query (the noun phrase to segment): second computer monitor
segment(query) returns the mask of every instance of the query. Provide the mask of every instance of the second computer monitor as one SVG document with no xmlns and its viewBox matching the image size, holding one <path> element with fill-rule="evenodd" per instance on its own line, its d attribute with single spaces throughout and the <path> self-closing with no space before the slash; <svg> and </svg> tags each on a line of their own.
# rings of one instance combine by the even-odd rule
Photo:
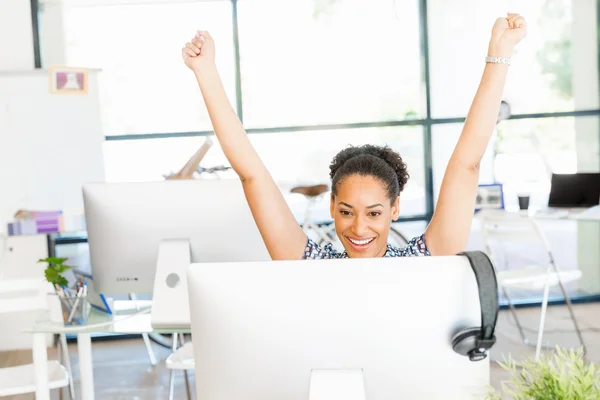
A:
<svg viewBox="0 0 600 400">
<path fill-rule="evenodd" d="M 250 211 L 239 180 L 225 179 L 221 180 L 175 180 L 141 183 L 100 183 L 83 185 L 83 193 L 92 269 L 96 290 L 102 293 L 115 294 L 138 293 L 152 293 L 160 241 L 171 239 L 184 239 L 190 242 L 192 262 L 262 261 L 270 258 Z"/>
<path fill-rule="evenodd" d="M 553 174 L 551 180 L 551 190 L 550 192 L 548 206 L 553 207 L 569 207 L 567 208 L 591 207 L 600 204 L 600 173 L 578 173 L 574 174 Z"/>
</svg>

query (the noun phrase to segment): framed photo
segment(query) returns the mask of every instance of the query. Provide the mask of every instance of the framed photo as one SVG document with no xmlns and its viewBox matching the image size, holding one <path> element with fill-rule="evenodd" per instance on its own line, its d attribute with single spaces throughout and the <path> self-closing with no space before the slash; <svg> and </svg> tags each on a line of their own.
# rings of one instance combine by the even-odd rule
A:
<svg viewBox="0 0 600 400">
<path fill-rule="evenodd" d="M 49 70 L 49 75 L 50 93 L 57 94 L 87 94 L 88 90 L 88 70 L 84 68 L 58 67 L 51 67 Z"/>
<path fill-rule="evenodd" d="M 475 210 L 478 211 L 484 209 L 504 209 L 504 204 L 503 189 L 502 184 L 482 184 L 478 186 L 476 198 Z"/>
</svg>

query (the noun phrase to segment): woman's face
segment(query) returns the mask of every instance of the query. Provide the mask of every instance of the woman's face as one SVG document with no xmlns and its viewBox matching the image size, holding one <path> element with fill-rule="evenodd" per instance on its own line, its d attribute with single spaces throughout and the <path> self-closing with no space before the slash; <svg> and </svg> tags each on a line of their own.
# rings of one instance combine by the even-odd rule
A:
<svg viewBox="0 0 600 400">
<path fill-rule="evenodd" d="M 335 223 L 336 232 L 350 258 L 373 258 L 382 257 L 387 249 L 387 242 L 391 221 L 397 219 L 399 214 L 399 197 L 390 203 L 385 184 L 380 180 L 372 176 L 364 176 L 356 174 L 344 178 L 338 186 L 337 196 L 332 196 L 330 210 Z"/>
</svg>

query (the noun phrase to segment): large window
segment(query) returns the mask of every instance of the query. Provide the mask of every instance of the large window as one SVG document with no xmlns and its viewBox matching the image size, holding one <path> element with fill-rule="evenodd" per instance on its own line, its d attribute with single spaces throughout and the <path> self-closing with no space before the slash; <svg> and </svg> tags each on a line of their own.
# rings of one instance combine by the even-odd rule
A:
<svg viewBox="0 0 600 400">
<path fill-rule="evenodd" d="M 274 178 L 284 193 L 288 193 L 293 186 L 327 183 L 329 179 L 329 164 L 334 155 L 341 149 L 350 144 L 357 145 L 368 143 L 389 146 L 400 153 L 407 165 L 410 178 L 401 197 L 402 216 L 421 215 L 425 213 L 425 191 L 422 129 L 418 127 L 367 128 L 366 129 L 272 133 L 251 135 L 251 141 Z M 107 181 L 145 181 L 162 180 L 163 176 L 178 170 L 203 142 L 203 138 L 171 138 L 169 139 L 151 139 L 121 142 L 117 141 L 110 141 L 106 143 L 105 151 L 107 159 Z M 203 165 L 213 165 L 228 164 L 216 141 L 214 145 L 206 156 Z M 316 211 L 315 218 L 322 220 L 329 220 L 329 203 L 325 198 Z M 291 203 L 297 208 L 305 207 L 303 196 L 287 196 Z M 224 173 L 221 178 L 235 177 L 236 175 Z"/>
<path fill-rule="evenodd" d="M 421 92 L 418 3 L 413 0 L 398 2 L 387 0 L 306 0 L 292 1 L 270 0 L 239 0 L 239 25 L 244 121 L 249 128 L 262 127 L 327 124 L 341 124 L 376 121 L 389 121 L 423 117 Z"/>
<path fill-rule="evenodd" d="M 517 207 L 517 192 L 528 192 L 532 194 L 531 203 L 532 207 L 542 207 L 547 205 L 552 173 L 600 172 L 600 153 L 598 147 L 600 132 L 600 119 L 596 116 L 516 119 L 501 122 L 498 126 L 481 164 L 480 175 L 480 183 L 487 184 L 496 182 L 502 184 L 507 207 Z M 433 131 L 434 195 L 437 200 L 445 168 L 464 124 L 454 124 L 437 124 L 433 126 Z"/>
<path fill-rule="evenodd" d="M 328 182 L 328 167 L 333 155 L 348 144 L 385 143 L 398 150 L 407 161 L 411 178 L 402 196 L 402 217 L 430 219 L 448 160 L 457 141 L 481 77 L 493 20 L 509 11 L 521 12 L 529 23 L 529 35 L 516 49 L 502 98 L 510 105 L 511 119 L 498 124 L 481 166 L 480 183 L 500 182 L 505 185 L 508 205 L 523 185 L 535 188 L 534 204 L 544 204 L 551 172 L 600 171 L 600 158 L 597 1 L 568 0 L 508 0 L 501 2 L 422 0 L 187 0 L 183 1 L 143 0 L 74 0 L 67 2 L 41 1 L 46 12 L 42 27 L 42 48 L 54 50 L 58 45 L 45 43 L 63 30 L 65 40 L 62 48 L 66 65 L 103 68 L 100 85 L 104 127 L 107 180 L 112 181 L 140 181 L 162 179 L 164 175 L 179 169 L 196 150 L 212 128 L 196 82 L 181 60 L 180 48 L 198 28 L 209 30 L 217 42 L 217 63 L 230 100 L 242 118 L 252 142 L 293 206 L 304 207 L 303 199 L 286 194 L 293 185 Z M 202 163 L 207 166 L 228 163 L 216 143 Z M 326 201 L 314 217 L 329 219 Z"/>
<path fill-rule="evenodd" d="M 432 115 L 436 118 L 465 116 L 480 80 L 484 65 L 483 59 L 487 54 L 491 24 L 496 17 L 503 16 L 509 11 L 519 12 L 528 19 L 528 36 L 515 50 L 512 64 L 503 97 L 511 106 L 513 114 L 543 113 L 565 111 L 598 109 L 598 64 L 597 15 L 595 2 L 572 0 L 541 0 L 490 2 L 461 1 L 464 3 L 472 3 L 472 7 L 457 6 L 456 2 L 441 0 L 429 0 L 429 47 L 430 51 Z"/>
<path fill-rule="evenodd" d="M 235 85 L 231 7 L 229 2 L 168 2 L 120 5 L 116 2 L 106 5 L 99 1 L 90 5 L 66 6 L 64 20 L 66 44 L 66 61 L 68 65 L 101 68 L 100 85 L 104 129 L 107 135 L 194 131 L 211 129 L 210 121 L 192 73 L 183 65 L 180 48 L 200 29 L 210 30 L 218 45 L 218 66 L 230 98 L 235 105 Z"/>
<path fill-rule="evenodd" d="M 516 205 L 516 193 L 523 191 L 532 192 L 532 206 L 542 207 L 547 204 L 552 173 L 600 172 L 598 146 L 600 121 L 598 117 L 564 117 L 562 118 L 552 118 L 509 120 L 499 124 L 495 150 L 494 172 L 496 181 L 503 183 L 507 202 Z"/>
</svg>

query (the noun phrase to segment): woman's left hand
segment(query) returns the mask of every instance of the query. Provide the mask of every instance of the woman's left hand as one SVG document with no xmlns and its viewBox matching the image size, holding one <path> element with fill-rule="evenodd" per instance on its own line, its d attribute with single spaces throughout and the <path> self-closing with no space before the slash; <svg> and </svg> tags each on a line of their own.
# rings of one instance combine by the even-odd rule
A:
<svg viewBox="0 0 600 400">
<path fill-rule="evenodd" d="M 508 13 L 506 18 L 499 18 L 496 20 L 492 29 L 492 36 L 490 41 L 489 56 L 510 57 L 514 48 L 527 34 L 527 25 L 525 19 L 520 14 L 512 13 Z"/>
</svg>

